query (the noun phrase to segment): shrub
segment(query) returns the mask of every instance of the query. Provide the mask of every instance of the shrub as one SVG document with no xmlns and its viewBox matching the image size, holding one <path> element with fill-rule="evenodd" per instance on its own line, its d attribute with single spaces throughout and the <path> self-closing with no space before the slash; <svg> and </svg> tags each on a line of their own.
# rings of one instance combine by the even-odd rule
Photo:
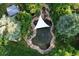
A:
<svg viewBox="0 0 79 59">
<path fill-rule="evenodd" d="M 51 16 L 53 20 L 54 24 L 56 24 L 57 20 L 58 22 L 59 17 L 64 15 L 71 14 L 72 14 L 71 6 L 68 4 L 59 3 L 61 4 L 56 3 L 58 4 L 49 4 L 49 6 L 51 10 Z"/>
<path fill-rule="evenodd" d="M 40 4 L 36 4 L 32 3 L 34 4 L 18 4 L 20 8 L 21 11 L 25 11 L 31 14 L 33 14 L 33 13 L 37 15 L 39 14 L 41 7 L 41 5 Z"/>
<path fill-rule="evenodd" d="M 0 17 L 1 19 L 2 15 L 6 13 L 6 4 L 0 4 Z"/>
<path fill-rule="evenodd" d="M 4 14 L 3 16 L 0 20 L 0 40 L 2 40 L 2 42 L 8 40 L 16 41 L 19 40 L 20 36 L 20 25 L 18 21 L 15 21 L 14 17 L 6 17 Z"/>
<path fill-rule="evenodd" d="M 71 15 L 67 15 L 61 16 L 58 22 L 57 23 L 57 27 L 56 25 L 57 30 L 60 35 L 66 35 L 68 37 L 74 36 L 78 34 L 79 32 L 79 15 L 77 14 L 73 14 Z"/>
<path fill-rule="evenodd" d="M 17 18 L 15 19 L 21 22 L 21 30 L 20 28 L 21 32 L 21 37 L 25 37 L 26 36 L 29 29 L 31 25 L 31 20 L 32 18 L 30 14 L 25 11 L 24 12 L 20 12 L 15 18 Z"/>
</svg>

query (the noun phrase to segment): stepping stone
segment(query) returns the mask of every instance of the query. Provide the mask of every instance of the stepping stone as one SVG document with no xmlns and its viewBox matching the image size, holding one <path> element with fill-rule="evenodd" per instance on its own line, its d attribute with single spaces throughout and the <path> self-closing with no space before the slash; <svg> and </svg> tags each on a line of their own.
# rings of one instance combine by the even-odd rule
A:
<svg viewBox="0 0 79 59">
<path fill-rule="evenodd" d="M 12 16 L 18 13 L 19 12 L 19 8 L 17 6 L 13 5 L 12 5 L 7 8 L 7 12 L 9 16 Z"/>
</svg>

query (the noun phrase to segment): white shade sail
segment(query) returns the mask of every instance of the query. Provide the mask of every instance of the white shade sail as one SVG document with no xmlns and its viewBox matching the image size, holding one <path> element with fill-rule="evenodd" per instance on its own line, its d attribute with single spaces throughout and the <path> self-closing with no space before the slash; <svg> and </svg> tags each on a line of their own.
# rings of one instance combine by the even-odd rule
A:
<svg viewBox="0 0 79 59">
<path fill-rule="evenodd" d="M 47 27 L 51 27 L 45 23 L 40 14 L 39 19 L 35 28 L 34 29 L 42 28 Z"/>
</svg>

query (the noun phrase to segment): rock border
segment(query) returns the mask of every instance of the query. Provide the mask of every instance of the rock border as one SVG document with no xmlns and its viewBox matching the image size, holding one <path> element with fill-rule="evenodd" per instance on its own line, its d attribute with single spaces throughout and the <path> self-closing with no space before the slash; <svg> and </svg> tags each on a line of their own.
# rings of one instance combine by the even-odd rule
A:
<svg viewBox="0 0 79 59">
<path fill-rule="evenodd" d="M 32 37 L 33 39 L 36 35 L 36 30 L 34 29 L 35 27 L 36 26 L 32 23 L 37 19 L 39 18 L 37 17 L 33 19 L 31 25 L 33 30 L 33 34 L 30 38 L 29 40 L 27 37 L 26 41 L 28 46 L 30 46 L 30 48 L 34 49 L 41 53 L 42 54 L 48 53 L 50 51 L 55 47 L 55 37 L 52 30 L 53 30 L 53 24 L 51 27 L 50 33 L 51 33 L 53 37 L 52 37 L 49 48 L 45 50 L 40 49 L 40 47 L 36 45 L 35 46 L 32 42 Z"/>
</svg>

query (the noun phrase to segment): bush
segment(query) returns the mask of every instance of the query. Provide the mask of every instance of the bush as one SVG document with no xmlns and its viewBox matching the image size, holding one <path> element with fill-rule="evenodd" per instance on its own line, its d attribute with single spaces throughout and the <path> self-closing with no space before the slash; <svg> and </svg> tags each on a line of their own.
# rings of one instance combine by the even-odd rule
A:
<svg viewBox="0 0 79 59">
<path fill-rule="evenodd" d="M 49 4 L 49 6 L 51 10 L 51 16 L 53 20 L 54 24 L 56 24 L 56 23 L 59 19 L 59 17 L 64 15 L 71 14 L 72 14 L 72 12 L 70 4 L 66 4 L 60 3 L 61 4 L 56 3 L 58 4 Z"/>
<path fill-rule="evenodd" d="M 71 15 L 67 15 L 61 16 L 58 22 L 57 23 L 57 27 L 56 25 L 57 30 L 60 35 L 66 35 L 68 37 L 74 36 L 78 34 L 79 32 L 79 15 L 77 14 L 73 14 Z"/>
<path fill-rule="evenodd" d="M 25 11 L 24 12 L 20 12 L 15 18 L 17 18 L 15 19 L 21 22 L 21 30 L 20 28 L 21 32 L 19 33 L 21 33 L 21 37 L 25 38 L 24 37 L 26 36 L 31 25 L 31 20 L 32 18 L 30 14 Z"/>
<path fill-rule="evenodd" d="M 31 14 L 35 14 L 38 15 L 40 11 L 41 7 L 41 5 L 39 4 L 18 4 L 18 6 L 19 6 L 21 11 L 25 11 Z"/>
</svg>

